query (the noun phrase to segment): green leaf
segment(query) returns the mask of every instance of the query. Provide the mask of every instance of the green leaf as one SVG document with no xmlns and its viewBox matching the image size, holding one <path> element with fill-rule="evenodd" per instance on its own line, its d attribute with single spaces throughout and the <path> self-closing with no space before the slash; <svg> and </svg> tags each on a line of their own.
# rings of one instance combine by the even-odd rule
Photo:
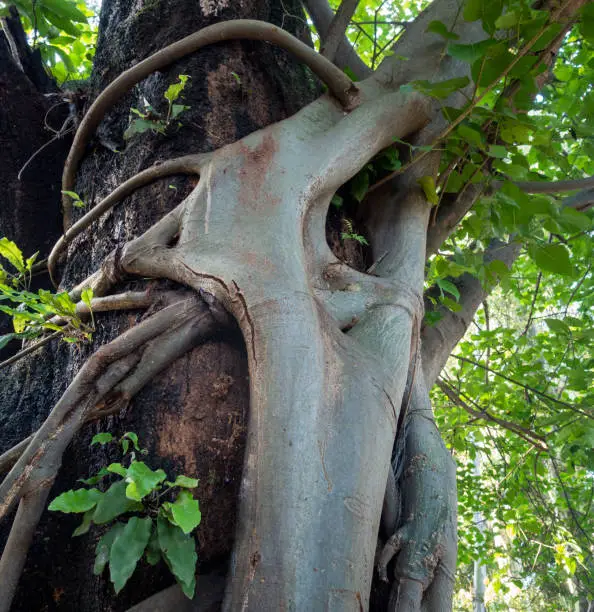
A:
<svg viewBox="0 0 594 612">
<path fill-rule="evenodd" d="M 58 511 L 66 513 L 78 513 L 85 512 L 96 506 L 96 505 L 103 495 L 98 489 L 78 489 L 76 490 L 69 490 L 55 498 L 47 508 L 51 511 Z"/>
<path fill-rule="evenodd" d="M 571 334 L 570 330 L 568 326 L 564 321 L 560 319 L 550 318 L 546 318 L 545 322 L 551 331 L 564 335 L 569 335 Z"/>
<path fill-rule="evenodd" d="M 336 194 L 334 194 L 331 200 L 331 204 L 339 208 L 343 205 L 343 199 L 340 195 Z"/>
<path fill-rule="evenodd" d="M 160 516 L 157 520 L 157 524 L 159 543 L 164 559 L 188 598 L 192 598 L 195 590 L 195 576 L 197 557 L 194 538 L 183 533 L 180 528 L 170 524 L 168 520 Z"/>
<path fill-rule="evenodd" d="M 125 439 L 129 439 L 132 443 L 136 451 L 140 451 L 137 434 L 133 432 L 127 432 L 122 436 L 122 440 Z"/>
<path fill-rule="evenodd" d="M 83 519 L 81 524 L 73 531 L 72 537 L 76 537 L 87 533 L 91 527 L 94 510 L 89 510 L 83 515 Z"/>
<path fill-rule="evenodd" d="M 95 444 L 105 445 L 113 440 L 113 435 L 108 432 L 97 433 L 92 439 L 91 444 L 92 447 Z"/>
<path fill-rule="evenodd" d="M 467 143 L 475 145 L 479 147 L 483 147 L 483 136 L 481 132 L 475 129 L 464 123 L 462 123 L 457 127 L 457 132 Z"/>
<path fill-rule="evenodd" d="M 464 20 L 469 22 L 476 21 L 480 19 L 482 15 L 482 4 L 484 0 L 466 0 L 464 5 L 463 16 Z"/>
<path fill-rule="evenodd" d="M 124 528 L 118 535 L 112 545 L 109 556 L 110 576 L 112 582 L 116 593 L 119 593 L 133 573 L 138 562 L 141 558 L 149 541 L 153 527 L 153 523 L 151 518 L 144 518 L 132 517 L 127 523 Z"/>
<path fill-rule="evenodd" d="M 145 496 L 152 492 L 158 485 L 166 479 L 166 473 L 161 469 L 153 471 L 143 462 L 133 461 L 127 471 L 126 480 L 128 484 L 126 488 L 126 496 L 130 499 L 138 501 L 142 500 Z"/>
<path fill-rule="evenodd" d="M 93 292 L 92 288 L 85 288 L 81 293 L 81 299 L 91 310 L 91 302 L 93 298 Z M 107 441 L 110 441 L 114 438 L 111 438 Z M 95 436 L 93 439 L 97 438 Z M 102 434 L 97 434 L 100 435 Z"/>
<path fill-rule="evenodd" d="M 574 231 L 578 232 L 591 230 L 592 226 L 592 221 L 589 216 L 582 212 L 569 208 L 563 208 L 558 219 L 559 224 L 565 229 L 569 231 Z"/>
<path fill-rule="evenodd" d="M 568 249 L 563 245 L 559 244 L 535 245 L 530 251 L 530 255 L 540 269 L 544 271 L 551 272 L 559 274 L 573 276 L 573 268 L 571 264 Z"/>
<path fill-rule="evenodd" d="M 82 23 L 87 23 L 87 18 L 85 14 L 77 8 L 75 3 L 67 0 L 42 0 L 41 4 L 60 16 L 71 20 L 72 21 Z"/>
<path fill-rule="evenodd" d="M 439 279 L 435 282 L 441 290 L 449 293 L 455 297 L 456 301 L 459 301 L 460 297 L 460 293 L 458 289 L 452 282 L 445 279 Z"/>
<path fill-rule="evenodd" d="M 164 94 L 165 99 L 172 103 L 177 100 L 184 88 L 188 79 L 191 78 L 187 75 L 178 75 L 179 81 L 170 85 Z"/>
<path fill-rule="evenodd" d="M 455 40 L 460 39 L 458 35 L 450 31 L 444 23 L 440 21 L 435 20 L 430 22 L 428 26 L 426 31 L 437 34 L 447 40 Z"/>
<path fill-rule="evenodd" d="M 439 203 L 439 197 L 436 190 L 435 179 L 431 176 L 423 176 L 418 179 L 417 182 L 421 187 L 426 197 L 428 202 L 435 206 Z"/>
<path fill-rule="evenodd" d="M 111 473 L 104 466 L 95 475 L 86 479 L 77 479 L 84 484 L 88 485 L 92 485 L 96 484 L 101 481 L 104 477 L 109 475 Z"/>
<path fill-rule="evenodd" d="M 465 44 L 452 43 L 448 44 L 447 51 L 448 55 L 454 58 L 471 64 L 484 56 L 489 48 L 498 43 L 497 41 L 492 39 L 487 39 L 477 43 L 465 45 Z"/>
<path fill-rule="evenodd" d="M 128 470 L 120 463 L 115 463 L 110 463 L 107 467 L 107 471 L 113 474 L 117 474 L 125 479 L 128 474 Z"/>
<path fill-rule="evenodd" d="M 170 117 L 172 120 L 178 117 L 181 113 L 190 108 L 189 106 L 182 105 L 176 104 L 172 104 Z"/>
<path fill-rule="evenodd" d="M 471 82 L 467 77 L 460 77 L 437 82 L 431 82 L 426 80 L 418 81 L 414 81 L 412 84 L 416 90 L 426 95 L 439 99 L 445 99 L 455 92 L 466 87 Z"/>
<path fill-rule="evenodd" d="M 496 145 L 490 144 L 487 153 L 488 156 L 501 159 L 506 157 L 508 152 L 506 147 L 502 145 Z"/>
<path fill-rule="evenodd" d="M 160 561 L 161 557 L 161 550 L 159 545 L 158 532 L 157 528 L 153 530 L 145 551 L 145 557 L 147 561 L 150 565 L 156 565 Z"/>
<path fill-rule="evenodd" d="M 111 521 L 122 514 L 135 510 L 142 509 L 142 505 L 126 497 L 126 482 L 122 480 L 114 483 L 109 487 L 97 504 L 93 517 L 93 522 L 97 524 L 103 524 Z"/>
<path fill-rule="evenodd" d="M 351 195 L 359 202 L 361 202 L 365 196 L 369 188 L 369 173 L 365 168 L 355 175 L 352 180 L 350 186 Z"/>
<path fill-rule="evenodd" d="M 195 500 L 190 492 L 182 489 L 174 503 L 167 503 L 167 510 L 171 512 L 171 522 L 181 528 L 184 533 L 188 534 L 200 524 L 201 520 L 201 513 L 199 507 L 199 502 Z"/>
<path fill-rule="evenodd" d="M 14 242 L 5 237 L 0 239 L 0 255 L 9 261 L 19 272 L 23 273 L 25 270 L 25 265 L 23 255 L 21 251 Z"/>
<path fill-rule="evenodd" d="M 97 576 L 102 574 L 109 559 L 111 548 L 114 542 L 123 530 L 125 526 L 122 522 L 116 522 L 111 529 L 104 534 L 100 539 L 96 547 L 96 555 L 93 572 Z"/>
<path fill-rule="evenodd" d="M 178 475 L 174 482 L 165 483 L 173 487 L 175 486 L 180 487 L 191 489 L 196 488 L 199 483 L 198 479 L 191 478 L 184 475 Z"/>
<path fill-rule="evenodd" d="M 496 29 L 508 29 L 514 27 L 520 23 L 521 16 L 513 10 L 502 15 L 496 19 L 495 24 Z"/>
</svg>

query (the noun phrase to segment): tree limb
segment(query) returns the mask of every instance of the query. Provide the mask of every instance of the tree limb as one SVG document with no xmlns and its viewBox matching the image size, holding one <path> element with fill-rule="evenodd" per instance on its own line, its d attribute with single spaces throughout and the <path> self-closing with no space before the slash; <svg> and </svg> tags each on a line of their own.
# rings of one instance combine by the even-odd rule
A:
<svg viewBox="0 0 594 612">
<path fill-rule="evenodd" d="M 370 76 L 373 72 L 361 59 L 355 51 L 346 37 L 347 36 L 343 36 L 337 49 L 334 59 L 335 64 L 342 68 L 349 68 L 358 79 L 362 80 Z M 321 39 L 324 40 L 334 18 L 334 13 L 326 0 L 303 0 L 303 3 L 313 22 L 315 27 L 319 34 Z"/>
<path fill-rule="evenodd" d="M 336 66 L 287 32 L 271 24 L 255 20 L 231 20 L 208 26 L 160 50 L 122 73 L 102 91 L 91 106 L 81 122 L 76 134 L 64 168 L 62 180 L 62 191 L 73 191 L 77 168 L 84 154 L 86 146 L 99 123 L 109 108 L 135 85 L 153 72 L 160 70 L 187 55 L 196 51 L 205 46 L 224 41 L 241 39 L 263 41 L 273 43 L 289 51 L 310 68 L 328 87 L 333 96 L 348 110 L 357 104 L 358 96 L 358 89 L 348 77 Z M 65 229 L 71 225 L 72 203 L 70 197 L 64 194 L 62 202 L 64 211 Z"/>
<path fill-rule="evenodd" d="M 530 193 L 559 193 L 580 190 L 590 190 L 594 189 L 594 176 L 581 179 L 568 179 L 556 181 L 513 181 L 513 184 L 523 191 Z M 505 181 L 496 180 L 491 183 L 491 189 L 494 190 L 500 189 L 505 183 Z"/>
<path fill-rule="evenodd" d="M 515 423 L 501 419 L 489 413 L 485 410 L 475 410 L 457 394 L 451 386 L 444 379 L 439 379 L 436 384 L 451 401 L 475 418 L 490 421 L 514 433 L 543 452 L 547 452 L 548 448 L 543 437 Z"/>
<path fill-rule="evenodd" d="M 477 278 L 469 274 L 464 274 L 454 281 L 460 293 L 459 303 L 461 307 L 460 312 L 454 312 L 444 307 L 440 307 L 439 311 L 443 317 L 434 325 L 425 327 L 422 333 L 422 347 L 424 368 L 427 385 L 431 387 L 437 379 L 439 374 L 454 348 L 463 336 L 471 322 L 478 308 L 485 298 L 488 292 Z M 521 245 L 514 242 L 504 244 L 494 240 L 486 250 L 484 259 L 486 263 L 496 259 L 503 261 L 509 269 L 519 254 Z"/>
<path fill-rule="evenodd" d="M 345 33 L 351 19 L 357 7 L 359 0 L 342 0 L 342 1 L 325 34 L 322 38 L 320 53 L 330 61 L 334 61 L 338 49 L 345 37 Z"/>
</svg>

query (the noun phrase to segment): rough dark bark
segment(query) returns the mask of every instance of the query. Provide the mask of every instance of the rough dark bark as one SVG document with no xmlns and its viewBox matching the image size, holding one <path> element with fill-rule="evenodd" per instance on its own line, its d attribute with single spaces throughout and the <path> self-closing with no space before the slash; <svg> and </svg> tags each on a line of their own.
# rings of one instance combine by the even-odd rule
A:
<svg viewBox="0 0 594 612">
<path fill-rule="evenodd" d="M 286 53 L 263 43 L 232 42 L 211 47 L 144 81 L 133 94 L 121 101 L 104 122 L 81 171 L 76 189 L 85 200 L 98 201 L 126 178 L 158 161 L 189 151 L 207 151 L 221 146 L 294 113 L 321 90 L 309 72 Z M 150 459 L 170 471 L 200 477 L 198 494 L 203 512 L 199 543 L 201 569 L 226 566 L 234 534 L 237 491 L 242 468 L 248 401 L 247 359 L 240 334 L 227 331 L 219 340 L 200 346 L 176 362 L 137 396 L 125 414 L 85 428 L 65 456 L 64 467 L 48 499 L 73 486 L 77 478 L 91 473 L 106 457 L 100 452 L 88 453 L 88 442 L 96 430 L 136 431 L 151 451 Z M 13 610 L 124 610 L 174 581 L 167 570 L 146 567 L 116 599 L 109 581 L 92 576 L 92 559 L 98 534 L 75 539 L 69 537 L 78 519 L 45 513 L 39 528 L 20 584 Z M 90 97 L 132 63 L 169 43 L 221 19 L 254 18 L 281 25 L 284 10 L 278 3 L 252 0 L 205 13 L 199 2 L 155 2 L 141 9 L 129 1 L 103 2 L 100 37 Z M 73 350 L 58 341 L 0 374 L 2 378 L 0 421 L 2 452 L 37 429 L 90 352 L 139 320 L 138 313 L 117 315 L 98 315 L 101 321 L 93 346 Z M 113 247 L 142 232 L 180 201 L 198 179 L 171 177 L 140 190 L 73 243 L 64 275 L 64 286 L 73 286 L 95 269 Z M 143 95 L 160 111 L 164 108 L 163 92 L 180 74 L 192 75 L 182 101 L 191 107 L 182 117 L 182 128 L 163 137 L 146 134 L 124 145 L 122 138 L 130 107 L 140 107 Z M 28 250 L 34 226 L 44 233 L 35 246 L 45 257 L 60 231 L 60 180 L 66 150 L 55 161 L 55 169 L 44 184 L 24 183 L 39 211 L 39 219 L 51 215 L 55 229 L 50 235 L 47 224 L 24 225 L 22 208 L 10 207 L 24 229 L 15 235 L 3 227 L 1 232 Z M 21 96 L 22 127 L 14 131 L 15 111 L 1 125 L 0 138 L 23 147 L 23 133 L 36 127 L 30 117 L 42 117 L 47 106 L 25 109 L 22 104 L 23 90 L 11 71 L 0 94 Z M 31 152 L 26 151 L 9 159 L 16 173 Z M 284 27 L 298 33 L 301 23 L 293 20 Z M 298 12 L 297 2 L 283 2 L 287 10 Z M 31 132 L 31 142 L 46 142 Z M 1 154 L 15 152 L 0 146 Z M 108 149 L 115 144 L 122 154 Z M 0 541 L 5 543 L 6 523 Z M 44 201 L 38 194 L 49 194 Z"/>
</svg>

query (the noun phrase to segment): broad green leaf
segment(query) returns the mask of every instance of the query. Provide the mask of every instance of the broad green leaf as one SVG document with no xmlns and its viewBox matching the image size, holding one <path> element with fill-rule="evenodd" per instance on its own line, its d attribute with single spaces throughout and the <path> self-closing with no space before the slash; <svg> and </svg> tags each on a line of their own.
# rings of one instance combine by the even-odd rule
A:
<svg viewBox="0 0 594 612">
<path fill-rule="evenodd" d="M 564 335 L 568 335 L 571 333 L 568 326 L 564 321 L 560 319 L 550 318 L 546 318 L 545 322 L 551 331 Z"/>
<path fill-rule="evenodd" d="M 573 231 L 577 232 L 582 231 L 587 231 L 591 229 L 593 224 L 589 216 L 582 212 L 569 208 L 563 208 L 558 219 L 557 220 L 562 227 L 569 231 Z"/>
<path fill-rule="evenodd" d="M 92 447 L 95 444 L 105 445 L 113 440 L 113 435 L 108 432 L 97 433 L 92 439 L 91 444 Z"/>
<path fill-rule="evenodd" d="M 107 476 L 111 473 L 103 466 L 95 475 L 86 479 L 77 479 L 84 484 L 88 485 L 92 485 L 96 484 L 105 478 Z"/>
<path fill-rule="evenodd" d="M 439 279 L 435 282 L 441 290 L 449 293 L 455 297 L 458 302 L 460 298 L 460 293 L 458 289 L 452 282 L 445 279 Z"/>
<path fill-rule="evenodd" d="M 472 64 L 485 55 L 488 49 L 497 43 L 497 41 L 492 39 L 487 39 L 477 43 L 465 45 L 467 44 L 449 43 L 447 49 L 448 55 L 464 62 Z"/>
<path fill-rule="evenodd" d="M 513 27 L 519 24 L 521 18 L 520 14 L 514 11 L 510 11 L 502 15 L 496 19 L 495 23 L 496 29 L 508 29 Z"/>
<path fill-rule="evenodd" d="M 172 104 L 171 110 L 171 114 L 170 119 L 172 120 L 177 118 L 181 113 L 190 108 L 189 106 L 182 105 L 176 104 Z"/>
<path fill-rule="evenodd" d="M 171 486 L 176 486 L 191 489 L 195 488 L 199 485 L 199 480 L 183 475 L 178 475 L 174 482 L 169 482 L 165 483 Z"/>
<path fill-rule="evenodd" d="M 116 539 L 123 530 L 125 526 L 122 522 L 116 522 L 100 539 L 96 547 L 96 557 L 95 559 L 93 573 L 97 576 L 103 573 L 105 567 L 109 560 L 111 548 Z"/>
<path fill-rule="evenodd" d="M 75 22 L 84 23 L 88 22 L 85 14 L 77 8 L 76 3 L 68 0 L 42 0 L 42 4 L 56 14 Z"/>
<path fill-rule="evenodd" d="M 499 158 L 505 158 L 508 152 L 506 147 L 502 145 L 489 145 L 487 153 L 490 157 Z"/>
<path fill-rule="evenodd" d="M 418 81 L 414 81 L 412 84 L 416 90 L 426 95 L 439 99 L 446 99 L 455 92 L 466 87 L 471 82 L 467 77 L 460 77 L 437 82 L 431 82 L 426 80 Z"/>
<path fill-rule="evenodd" d="M 530 250 L 531 256 L 541 270 L 569 276 L 573 276 L 573 268 L 571 264 L 568 250 L 564 245 L 558 244 L 549 244 L 545 245 L 537 245 Z"/>
<path fill-rule="evenodd" d="M 126 497 L 126 482 L 122 480 L 112 484 L 103 495 L 97 504 L 93 517 L 93 522 L 97 524 L 103 524 L 111 521 L 122 514 L 135 510 L 142 509 L 142 505 Z"/>
<path fill-rule="evenodd" d="M 117 536 L 111 547 L 109 556 L 110 576 L 115 592 L 119 593 L 133 573 L 138 562 L 141 558 L 149 541 L 153 527 L 153 523 L 151 518 L 144 518 L 132 517 L 126 524 L 124 528 Z"/>
<path fill-rule="evenodd" d="M 331 204 L 339 208 L 343 205 L 343 199 L 340 195 L 336 194 L 334 194 L 331 200 Z"/>
<path fill-rule="evenodd" d="M 195 590 L 195 576 L 197 557 L 194 538 L 190 535 L 184 534 L 180 528 L 173 525 L 163 517 L 159 517 L 157 520 L 159 543 L 162 553 L 168 565 L 187 597 L 192 598 Z"/>
<path fill-rule="evenodd" d="M 93 290 L 90 288 L 85 288 L 81 293 L 81 299 L 89 308 L 90 310 L 91 306 L 91 302 L 93 298 Z M 110 441 L 114 438 L 111 438 L 107 441 Z"/>
<path fill-rule="evenodd" d="M 429 23 L 426 31 L 437 34 L 447 40 L 455 40 L 460 39 L 458 35 L 450 31 L 444 23 L 436 20 Z"/>
<path fill-rule="evenodd" d="M 181 74 L 178 77 L 179 81 L 170 85 L 165 92 L 164 97 L 171 103 L 177 100 L 184 88 L 190 76 Z"/>
<path fill-rule="evenodd" d="M 122 437 L 122 439 L 129 439 L 132 443 L 136 451 L 140 451 L 137 434 L 133 432 L 126 432 Z"/>
<path fill-rule="evenodd" d="M 157 564 L 161 559 L 161 550 L 159 545 L 158 532 L 157 527 L 152 530 L 151 536 L 147 545 L 145 552 L 145 557 L 148 563 L 153 566 Z"/>
<path fill-rule="evenodd" d="M 113 462 L 115 463 L 112 463 L 106 468 L 109 473 L 114 473 L 119 475 L 124 478 L 127 476 L 128 471 L 122 464 L 118 462 Z"/>
<path fill-rule="evenodd" d="M 85 512 L 96 506 L 103 495 L 98 489 L 78 489 L 67 491 L 55 498 L 47 508 L 52 511 L 58 511 L 66 513 L 78 513 Z"/>
<path fill-rule="evenodd" d="M 25 265 L 23 255 L 21 251 L 14 242 L 5 237 L 0 238 L 0 255 L 6 259 L 21 273 L 25 271 Z"/>
<path fill-rule="evenodd" d="M 91 526 L 94 512 L 92 509 L 84 513 L 82 523 L 73 531 L 72 537 L 76 537 L 87 533 Z"/>
<path fill-rule="evenodd" d="M 166 479 L 166 473 L 161 469 L 153 471 L 143 462 L 133 461 L 127 471 L 126 480 L 128 484 L 126 488 L 126 496 L 130 499 L 138 501 L 142 500 L 145 496 L 152 492 L 157 486 Z"/>
<path fill-rule="evenodd" d="M 457 133 L 467 142 L 476 146 L 481 147 L 483 146 L 483 136 L 481 132 L 475 129 L 464 123 L 461 123 L 457 129 Z"/>
<path fill-rule="evenodd" d="M 201 513 L 199 507 L 199 502 L 193 498 L 192 494 L 186 490 L 181 490 L 178 495 L 176 500 L 168 506 L 172 516 L 171 522 L 181 528 L 184 533 L 188 534 L 200 524 L 201 518 Z"/>
<path fill-rule="evenodd" d="M 350 186 L 351 195 L 359 202 L 361 202 L 365 196 L 369 187 L 369 174 L 367 170 L 363 169 L 353 177 Z"/>
<path fill-rule="evenodd" d="M 431 176 L 423 176 L 418 179 L 417 182 L 421 187 L 426 197 L 428 202 L 435 206 L 439 203 L 439 197 L 436 190 L 435 179 Z"/>
</svg>

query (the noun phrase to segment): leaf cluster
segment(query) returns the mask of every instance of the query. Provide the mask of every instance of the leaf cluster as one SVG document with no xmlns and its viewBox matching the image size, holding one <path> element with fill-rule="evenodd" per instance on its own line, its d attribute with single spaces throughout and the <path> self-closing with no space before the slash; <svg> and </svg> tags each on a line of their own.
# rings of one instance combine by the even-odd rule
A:
<svg viewBox="0 0 594 612">
<path fill-rule="evenodd" d="M 137 434 L 128 431 L 118 441 L 109 433 L 101 433 L 94 436 L 90 445 L 119 442 L 127 467 L 121 462 L 111 463 L 89 479 L 80 479 L 88 487 L 66 491 L 54 499 L 48 507 L 51 511 L 83 514 L 81 525 L 73 532 L 73 537 L 88 533 L 92 525 L 112 525 L 97 542 L 94 575 L 100 575 L 109 564 L 110 578 L 116 593 L 120 592 L 132 575 L 142 557 L 150 564 L 155 566 L 162 558 L 188 598 L 193 598 L 196 584 L 195 573 L 197 558 L 195 541 L 192 533 L 202 520 L 198 501 L 190 491 L 199 485 L 198 480 L 182 475 L 169 482 L 163 469 L 152 470 L 145 462 L 136 459 L 136 454 L 147 454 L 146 450 L 140 448 Z"/>
</svg>

